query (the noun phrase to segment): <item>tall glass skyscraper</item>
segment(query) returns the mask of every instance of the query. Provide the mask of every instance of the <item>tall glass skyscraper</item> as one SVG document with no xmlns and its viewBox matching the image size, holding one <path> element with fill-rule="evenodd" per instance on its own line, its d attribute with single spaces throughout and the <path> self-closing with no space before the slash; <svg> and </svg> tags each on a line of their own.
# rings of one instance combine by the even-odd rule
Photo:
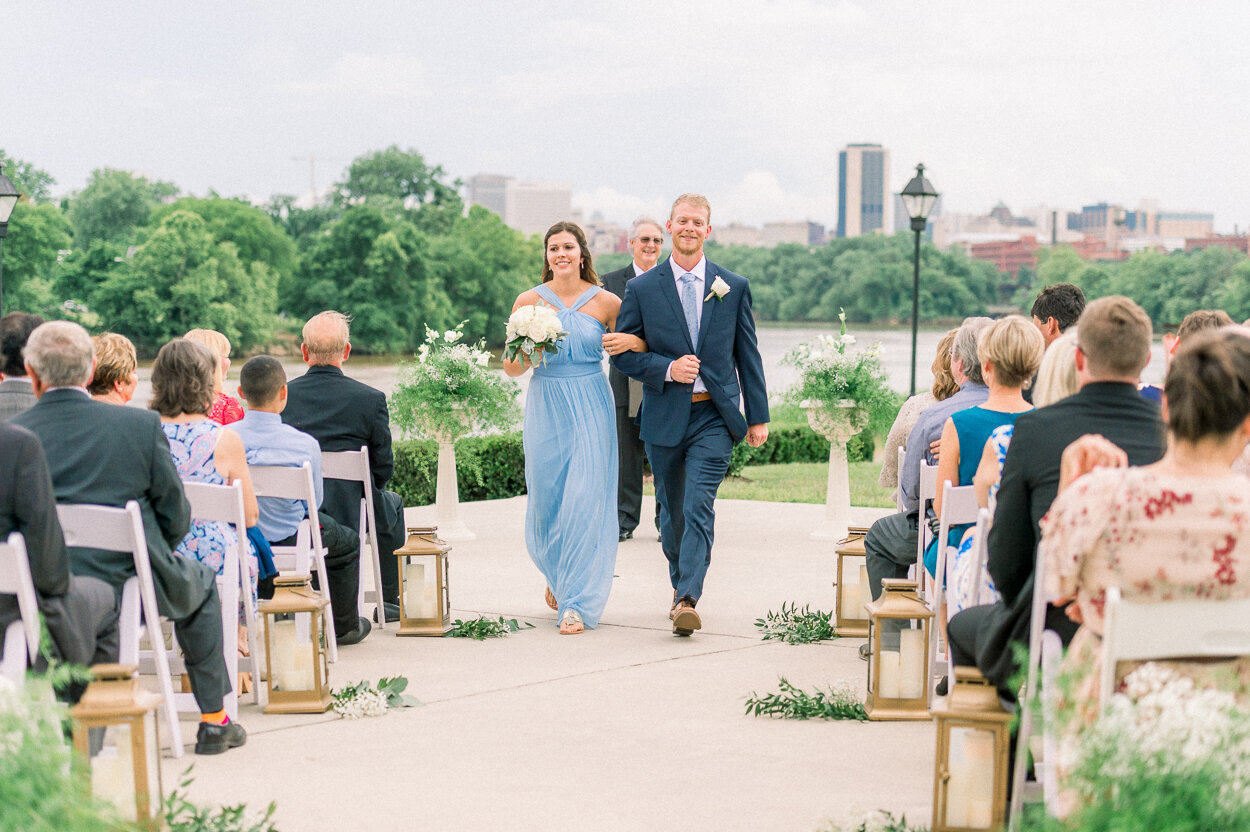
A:
<svg viewBox="0 0 1250 832">
<path fill-rule="evenodd" d="M 880 231 L 888 234 L 892 226 L 893 196 L 889 191 L 889 153 L 880 144 L 849 144 L 839 154 L 839 180 L 837 237 L 852 237 Z"/>
</svg>

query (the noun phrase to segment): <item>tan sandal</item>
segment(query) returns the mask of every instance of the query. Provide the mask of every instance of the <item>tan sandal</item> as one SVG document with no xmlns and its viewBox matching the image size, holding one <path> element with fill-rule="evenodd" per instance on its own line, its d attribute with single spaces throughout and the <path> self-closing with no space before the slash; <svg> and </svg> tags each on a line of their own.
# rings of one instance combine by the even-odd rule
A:
<svg viewBox="0 0 1250 832">
<path fill-rule="evenodd" d="M 554 611 L 558 610 L 558 602 L 549 586 L 545 591 L 545 603 Z"/>
<path fill-rule="evenodd" d="M 584 630 L 584 623 L 580 615 L 577 611 L 570 609 L 566 609 L 562 617 L 559 630 L 561 634 L 581 634 Z"/>
</svg>

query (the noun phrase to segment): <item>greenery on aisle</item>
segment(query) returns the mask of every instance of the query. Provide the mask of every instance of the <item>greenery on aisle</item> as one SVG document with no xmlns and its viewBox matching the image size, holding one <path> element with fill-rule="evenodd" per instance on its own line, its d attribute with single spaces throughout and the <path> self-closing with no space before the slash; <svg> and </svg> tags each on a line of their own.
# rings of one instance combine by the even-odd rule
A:
<svg viewBox="0 0 1250 832">
<path fill-rule="evenodd" d="M 364 680 L 332 691 L 333 700 L 332 709 L 342 717 L 348 719 L 385 715 L 390 708 L 420 707 L 424 704 L 416 697 L 404 693 L 409 682 L 405 676 L 400 675 L 395 677 L 382 677 L 375 687 Z"/>
<path fill-rule="evenodd" d="M 849 685 L 837 684 L 824 688 L 816 687 L 811 694 L 794 686 L 784 677 L 779 677 L 780 692 L 760 696 L 754 692 L 746 699 L 746 715 L 802 720 L 815 719 L 850 720 L 867 721 L 867 715 L 857 693 Z"/>
<path fill-rule="evenodd" d="M 533 629 L 535 625 L 526 621 L 520 621 L 515 618 L 505 619 L 502 615 L 495 619 L 484 615 L 479 615 L 477 619 L 467 620 L 455 619 L 451 630 L 446 633 L 443 637 L 460 638 L 469 638 L 475 640 L 482 641 L 488 638 L 501 638 L 524 629 Z"/>
<path fill-rule="evenodd" d="M 809 604 L 799 609 L 796 602 L 790 602 L 788 606 L 783 602 L 780 612 L 769 611 L 764 618 L 756 619 L 754 623 L 763 633 L 762 640 L 779 640 L 789 644 L 807 644 L 838 638 L 831 621 L 832 613 L 819 610 L 811 610 Z"/>
<path fill-rule="evenodd" d="M 927 832 L 927 827 L 908 825 L 905 813 L 897 818 L 890 812 L 882 810 L 877 810 L 868 813 L 858 820 L 844 823 L 830 822 L 828 826 L 822 828 L 817 832 Z"/>
</svg>

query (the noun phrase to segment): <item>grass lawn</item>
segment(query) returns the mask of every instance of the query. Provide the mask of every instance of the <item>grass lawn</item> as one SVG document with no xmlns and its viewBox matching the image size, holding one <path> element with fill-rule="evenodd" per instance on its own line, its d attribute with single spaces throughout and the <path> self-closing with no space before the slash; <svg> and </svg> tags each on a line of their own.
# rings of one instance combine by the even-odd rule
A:
<svg viewBox="0 0 1250 832">
<path fill-rule="evenodd" d="M 747 466 L 743 471 L 743 476 L 725 480 L 718 492 L 718 498 L 782 502 L 791 502 L 824 504 L 826 497 L 828 463 L 793 463 L 781 465 Z M 849 464 L 850 503 L 856 506 L 892 508 L 895 504 L 889 490 L 876 485 L 882 468 L 880 462 L 860 462 Z M 647 481 L 644 493 L 654 494 L 652 484 Z"/>
</svg>

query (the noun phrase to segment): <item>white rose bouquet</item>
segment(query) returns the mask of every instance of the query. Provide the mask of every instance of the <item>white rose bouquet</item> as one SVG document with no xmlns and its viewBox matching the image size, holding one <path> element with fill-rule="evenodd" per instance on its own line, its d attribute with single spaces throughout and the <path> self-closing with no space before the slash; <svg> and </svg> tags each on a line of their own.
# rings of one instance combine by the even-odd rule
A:
<svg viewBox="0 0 1250 832">
<path fill-rule="evenodd" d="M 545 364 L 546 353 L 558 351 L 560 342 L 569 334 L 562 327 L 556 312 L 550 307 L 540 302 L 534 305 L 523 306 L 514 311 L 507 321 L 505 355 L 506 360 L 516 360 L 518 353 L 528 356 L 533 363 L 535 350 L 541 353 L 540 363 Z"/>
</svg>

